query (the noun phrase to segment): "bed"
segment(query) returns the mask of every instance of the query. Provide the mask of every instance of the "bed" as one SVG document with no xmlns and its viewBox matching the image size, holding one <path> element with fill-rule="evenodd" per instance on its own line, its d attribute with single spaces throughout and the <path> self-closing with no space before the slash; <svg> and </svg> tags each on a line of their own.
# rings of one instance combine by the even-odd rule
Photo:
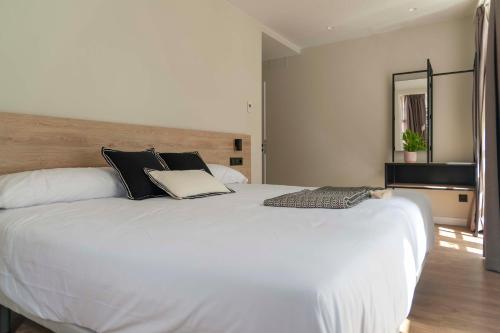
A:
<svg viewBox="0 0 500 333">
<path fill-rule="evenodd" d="M 123 198 L 106 198 L 12 209 L 0 210 L 0 303 L 57 332 L 153 332 L 226 333 L 285 332 L 289 333 L 396 332 L 410 311 L 414 290 L 433 240 L 433 229 L 430 206 L 426 198 L 416 193 L 396 191 L 391 199 L 369 199 L 353 208 L 343 210 L 264 207 L 263 199 L 303 189 L 298 187 L 249 184 L 231 184 L 236 193 L 192 200 L 162 198 L 134 201 Z"/>
<path fill-rule="evenodd" d="M 184 201 L 161 198 L 135 202 L 122 198 L 100 199 L 0 211 L 0 289 L 5 296 L 26 312 L 36 317 L 82 326 L 96 332 L 318 332 L 394 332 L 409 312 L 414 289 L 433 235 L 428 203 L 417 194 L 401 192 L 388 200 L 369 200 L 349 210 L 323 210 L 263 207 L 263 198 L 295 191 L 295 187 L 260 185 L 232 185 L 236 194 Z"/>
</svg>

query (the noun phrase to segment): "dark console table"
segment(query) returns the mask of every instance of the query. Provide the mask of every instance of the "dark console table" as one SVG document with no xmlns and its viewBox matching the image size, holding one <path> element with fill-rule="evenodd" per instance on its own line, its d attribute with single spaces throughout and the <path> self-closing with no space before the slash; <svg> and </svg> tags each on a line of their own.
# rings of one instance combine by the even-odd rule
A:
<svg viewBox="0 0 500 333">
<path fill-rule="evenodd" d="M 476 163 L 385 163 L 385 184 L 386 188 L 405 188 L 426 189 L 449 190 L 474 190 L 476 186 Z"/>
</svg>

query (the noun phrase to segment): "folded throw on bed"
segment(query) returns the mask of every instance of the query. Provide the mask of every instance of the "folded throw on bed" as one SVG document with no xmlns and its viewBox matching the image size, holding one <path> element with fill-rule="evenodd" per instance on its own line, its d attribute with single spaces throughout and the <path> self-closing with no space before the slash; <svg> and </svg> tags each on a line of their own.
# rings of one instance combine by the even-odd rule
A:
<svg viewBox="0 0 500 333">
<path fill-rule="evenodd" d="M 350 208 L 369 198 L 371 191 L 380 190 L 382 188 L 372 187 L 338 187 L 327 186 L 312 190 L 302 190 L 298 192 L 291 193 L 264 200 L 264 206 L 300 208 L 317 208 L 340 209 Z"/>
</svg>

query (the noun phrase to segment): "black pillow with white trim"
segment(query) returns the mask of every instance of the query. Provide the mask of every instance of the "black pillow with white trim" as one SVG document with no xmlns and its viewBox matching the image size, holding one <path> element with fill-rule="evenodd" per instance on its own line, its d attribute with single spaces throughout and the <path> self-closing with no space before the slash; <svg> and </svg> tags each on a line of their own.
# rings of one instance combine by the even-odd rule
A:
<svg viewBox="0 0 500 333">
<path fill-rule="evenodd" d="M 179 171 L 184 170 L 203 170 L 213 176 L 210 170 L 204 161 L 199 153 L 196 151 L 194 152 L 172 153 L 158 153 L 158 155 L 162 160 L 169 170 Z"/>
<path fill-rule="evenodd" d="M 164 170 L 166 169 L 157 156 L 153 148 L 145 151 L 135 152 L 127 152 L 115 150 L 108 148 L 102 147 L 102 155 L 109 165 L 117 171 L 123 184 L 127 191 L 127 198 L 134 200 L 140 200 L 153 197 L 157 197 L 168 196 L 165 192 L 152 183 L 149 178 L 144 172 L 144 168 L 159 170 Z"/>
</svg>

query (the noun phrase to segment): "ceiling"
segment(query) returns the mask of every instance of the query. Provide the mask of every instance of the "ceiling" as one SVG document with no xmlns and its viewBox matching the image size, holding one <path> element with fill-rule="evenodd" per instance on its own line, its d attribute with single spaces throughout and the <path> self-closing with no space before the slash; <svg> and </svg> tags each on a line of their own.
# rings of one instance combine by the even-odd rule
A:
<svg viewBox="0 0 500 333">
<path fill-rule="evenodd" d="M 477 0 L 227 0 L 242 10 L 282 36 L 292 43 L 302 48 L 320 45 L 348 39 L 358 38 L 374 34 L 416 25 L 422 25 L 455 18 L 472 17 Z M 416 7 L 414 11 L 409 10 Z M 327 27 L 332 27 L 331 31 Z"/>
</svg>

